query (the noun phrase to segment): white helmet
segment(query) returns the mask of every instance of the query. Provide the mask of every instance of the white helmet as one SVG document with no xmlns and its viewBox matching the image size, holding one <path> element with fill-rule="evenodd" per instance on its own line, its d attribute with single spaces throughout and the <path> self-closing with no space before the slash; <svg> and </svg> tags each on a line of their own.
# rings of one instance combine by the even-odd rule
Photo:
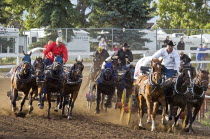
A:
<svg viewBox="0 0 210 139">
<path fill-rule="evenodd" d="M 56 40 L 56 42 L 62 42 L 62 38 L 60 37 L 59 36 Z"/>
</svg>

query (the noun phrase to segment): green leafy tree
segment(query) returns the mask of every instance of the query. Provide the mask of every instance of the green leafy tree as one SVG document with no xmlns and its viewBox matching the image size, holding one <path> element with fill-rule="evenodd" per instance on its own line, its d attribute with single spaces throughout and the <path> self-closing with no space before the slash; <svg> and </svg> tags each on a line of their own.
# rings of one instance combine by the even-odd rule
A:
<svg viewBox="0 0 210 139">
<path fill-rule="evenodd" d="M 121 44 L 125 42 L 129 43 L 131 45 L 131 49 L 142 49 L 143 42 L 146 41 L 150 41 L 142 38 L 144 34 L 138 30 L 125 30 L 128 29 L 135 29 L 144 28 L 145 24 L 149 20 L 153 17 L 152 14 L 155 9 L 150 7 L 150 4 L 152 0 L 118 0 L 119 1 L 113 0 L 92 0 L 92 11 L 89 17 L 89 20 L 92 26 L 90 27 L 107 28 L 117 28 L 120 30 L 114 30 L 113 32 L 114 38 L 114 42 L 120 43 Z M 109 30 L 107 34 L 102 34 L 101 37 L 106 38 L 110 43 L 112 40 L 111 36 L 112 32 L 113 31 Z M 133 44 L 135 43 L 133 42 L 139 42 L 137 43 Z M 124 28 L 126 29 L 121 29 Z"/>
<path fill-rule="evenodd" d="M 125 28 L 133 29 L 136 28 L 143 28 L 147 21 L 152 18 L 151 14 L 154 10 L 154 8 L 150 8 L 150 4 L 152 0 L 117 0 L 119 1 L 113 0 L 92 0 L 92 12 L 89 17 L 89 19 L 91 23 L 95 27 L 106 27 Z"/>
<path fill-rule="evenodd" d="M 209 26 L 208 24 L 210 20 L 209 7 L 203 0 L 159 0 L 159 2 L 157 5 L 157 10 L 156 15 L 160 16 L 159 17 L 159 19 L 157 22 L 159 27 L 163 28 L 172 29 L 202 29 Z"/>
</svg>

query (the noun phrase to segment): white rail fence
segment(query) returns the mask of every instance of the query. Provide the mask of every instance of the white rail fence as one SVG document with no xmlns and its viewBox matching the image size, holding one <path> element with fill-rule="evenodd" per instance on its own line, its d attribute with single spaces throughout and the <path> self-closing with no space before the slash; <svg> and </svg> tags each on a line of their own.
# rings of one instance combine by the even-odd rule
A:
<svg viewBox="0 0 210 139">
<path fill-rule="evenodd" d="M 132 52 L 134 55 L 138 55 L 138 54 L 143 56 L 146 57 L 144 56 L 149 56 L 156 52 L 158 50 L 132 50 Z M 12 57 L 16 57 L 17 58 L 16 63 L 17 65 L 19 62 L 21 57 L 23 57 L 23 54 L 19 53 L 1 53 L 0 56 L 0 58 Z M 91 57 L 94 53 L 95 52 L 69 52 L 68 55 L 71 56 L 75 56 L 75 57 L 80 55 L 81 56 L 87 56 Z M 202 53 L 210 53 L 210 50 L 205 51 L 189 50 L 183 50 L 184 53 L 189 55 L 189 57 L 192 57 L 193 54 Z M 10 68 L 16 66 L 14 65 L 0 65 L 0 68 Z M 210 61 L 191 61 L 191 63 L 210 63 Z M 31 55 L 33 56 L 31 57 L 40 56 L 43 54 L 39 53 L 35 53 Z M 114 54 L 114 51 L 109 51 L 110 56 L 111 55 Z M 89 66 L 92 64 L 90 63 L 85 63 L 85 66 Z M 138 61 L 138 59 L 134 59 L 134 63 Z"/>
</svg>

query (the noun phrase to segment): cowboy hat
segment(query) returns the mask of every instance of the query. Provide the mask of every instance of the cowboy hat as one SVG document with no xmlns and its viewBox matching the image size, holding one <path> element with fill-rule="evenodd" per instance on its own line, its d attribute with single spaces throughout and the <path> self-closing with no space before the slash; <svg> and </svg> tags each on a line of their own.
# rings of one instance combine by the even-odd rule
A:
<svg viewBox="0 0 210 139">
<path fill-rule="evenodd" d="M 124 42 L 123 47 L 129 48 L 130 46 L 129 47 L 127 43 L 125 43 Z"/>
<path fill-rule="evenodd" d="M 169 41 L 168 44 L 170 46 L 174 46 L 176 45 L 172 42 L 174 41 Z"/>
</svg>

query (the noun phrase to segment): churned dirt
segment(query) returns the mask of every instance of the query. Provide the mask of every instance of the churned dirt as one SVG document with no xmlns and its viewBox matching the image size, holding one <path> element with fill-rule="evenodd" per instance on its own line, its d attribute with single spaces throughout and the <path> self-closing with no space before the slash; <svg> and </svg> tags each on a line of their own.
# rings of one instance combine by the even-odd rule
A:
<svg viewBox="0 0 210 139">
<path fill-rule="evenodd" d="M 7 96 L 7 92 L 10 91 L 10 78 L 0 77 L 0 138 L 60 138 L 124 138 L 165 138 L 169 139 L 184 138 L 182 139 L 191 138 L 210 138 L 210 128 L 197 123 L 193 125 L 194 130 L 194 134 L 182 132 L 179 126 L 175 132 L 169 133 L 167 132 L 168 128 L 172 123 L 170 121 L 165 127 L 159 122 L 160 116 L 157 117 L 156 128 L 157 126 L 157 131 L 153 132 L 150 131 L 151 124 L 146 124 L 145 121 L 143 123 L 147 130 L 141 130 L 137 129 L 138 121 L 138 115 L 133 113 L 132 118 L 131 125 L 127 126 L 124 124 L 119 122 L 120 117 L 119 114 L 120 113 L 119 109 L 111 109 L 98 115 L 94 114 L 94 106 L 90 112 L 88 112 L 87 107 L 86 97 L 85 96 L 88 89 L 80 90 L 80 92 L 73 111 L 73 120 L 68 120 L 61 116 L 61 111 L 57 112 L 57 113 L 53 111 L 53 107 L 51 110 L 51 119 L 46 118 L 47 113 L 46 108 L 48 103 L 45 103 L 45 109 L 41 110 L 39 108 L 37 105 L 37 101 L 33 102 L 34 110 L 32 114 L 28 114 L 28 101 L 26 101 L 23 112 L 19 117 L 11 111 L 10 101 Z M 84 77 L 83 84 L 83 88 L 87 81 L 87 77 Z M 19 107 L 19 102 L 17 102 L 17 106 Z"/>
</svg>

